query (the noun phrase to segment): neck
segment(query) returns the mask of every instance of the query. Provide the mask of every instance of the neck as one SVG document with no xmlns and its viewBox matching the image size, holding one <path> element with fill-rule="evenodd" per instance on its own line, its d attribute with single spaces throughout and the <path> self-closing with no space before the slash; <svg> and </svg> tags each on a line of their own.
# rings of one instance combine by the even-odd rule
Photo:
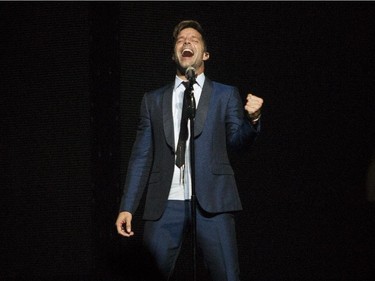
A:
<svg viewBox="0 0 375 281">
<path fill-rule="evenodd" d="M 178 66 L 176 74 L 180 79 L 185 80 L 186 80 L 185 74 L 186 68 L 184 69 L 180 69 Z M 197 69 L 196 70 L 196 76 L 197 76 L 203 73 L 204 71 L 204 67 L 203 65 Z"/>
</svg>

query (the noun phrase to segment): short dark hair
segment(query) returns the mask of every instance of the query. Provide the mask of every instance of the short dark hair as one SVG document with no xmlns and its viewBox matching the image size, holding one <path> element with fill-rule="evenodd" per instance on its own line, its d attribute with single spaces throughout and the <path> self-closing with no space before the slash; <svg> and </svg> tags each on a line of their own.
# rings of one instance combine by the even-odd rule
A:
<svg viewBox="0 0 375 281">
<path fill-rule="evenodd" d="M 196 30 L 201 34 L 204 46 L 204 49 L 207 50 L 207 40 L 206 35 L 200 23 L 194 20 L 183 20 L 175 26 L 173 33 L 174 42 L 175 44 L 179 33 L 184 29 L 188 28 L 192 28 Z"/>
</svg>

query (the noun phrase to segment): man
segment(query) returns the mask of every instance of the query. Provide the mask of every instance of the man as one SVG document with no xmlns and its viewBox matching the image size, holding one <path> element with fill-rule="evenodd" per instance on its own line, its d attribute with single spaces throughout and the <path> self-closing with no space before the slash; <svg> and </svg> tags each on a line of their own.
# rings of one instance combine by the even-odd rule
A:
<svg viewBox="0 0 375 281">
<path fill-rule="evenodd" d="M 174 83 L 144 95 L 141 106 L 139 127 L 131 156 L 119 213 L 116 223 L 118 234 L 129 238 L 134 235 L 131 224 L 133 214 L 136 210 L 146 185 L 147 193 L 143 217 L 145 221 L 144 234 L 144 242 L 147 248 L 155 258 L 158 267 L 167 280 L 172 274 L 180 249 L 184 233 L 190 221 L 191 177 L 190 149 L 188 140 L 186 146 L 185 162 L 181 167 L 176 165 L 176 153 L 179 137 L 183 96 L 185 88 L 182 82 L 186 80 L 185 73 L 188 67 L 194 67 L 197 81 L 193 86 L 196 105 L 196 113 L 194 121 L 195 181 L 197 204 L 196 225 L 197 243 L 202 251 L 205 262 L 213 281 L 239 281 L 239 266 L 233 212 L 241 210 L 242 208 L 229 158 L 229 153 L 241 151 L 251 145 L 259 132 L 259 121 L 263 100 L 249 93 L 244 108 L 238 90 L 234 87 L 213 82 L 204 75 L 205 63 L 209 58 L 203 29 L 198 22 L 190 20 L 180 22 L 175 28 L 173 35 L 175 40 L 173 59 L 178 67 Z"/>
</svg>

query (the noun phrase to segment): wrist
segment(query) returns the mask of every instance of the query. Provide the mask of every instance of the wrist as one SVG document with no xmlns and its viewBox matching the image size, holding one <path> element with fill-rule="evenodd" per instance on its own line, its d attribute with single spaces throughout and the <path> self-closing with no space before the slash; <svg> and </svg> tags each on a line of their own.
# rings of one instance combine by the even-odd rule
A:
<svg viewBox="0 0 375 281">
<path fill-rule="evenodd" d="M 260 119 L 261 118 L 261 114 L 260 114 L 256 116 L 252 116 L 248 115 L 248 117 L 250 121 L 253 125 L 257 124 L 257 123 Z"/>
</svg>

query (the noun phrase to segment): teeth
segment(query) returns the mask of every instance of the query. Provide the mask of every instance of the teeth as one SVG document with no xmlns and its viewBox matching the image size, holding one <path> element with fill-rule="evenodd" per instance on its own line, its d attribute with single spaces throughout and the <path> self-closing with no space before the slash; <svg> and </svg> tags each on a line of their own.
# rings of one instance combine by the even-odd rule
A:
<svg viewBox="0 0 375 281">
<path fill-rule="evenodd" d="M 192 54 L 194 54 L 192 50 L 188 49 L 184 49 L 182 52 L 183 55 Z"/>
</svg>

